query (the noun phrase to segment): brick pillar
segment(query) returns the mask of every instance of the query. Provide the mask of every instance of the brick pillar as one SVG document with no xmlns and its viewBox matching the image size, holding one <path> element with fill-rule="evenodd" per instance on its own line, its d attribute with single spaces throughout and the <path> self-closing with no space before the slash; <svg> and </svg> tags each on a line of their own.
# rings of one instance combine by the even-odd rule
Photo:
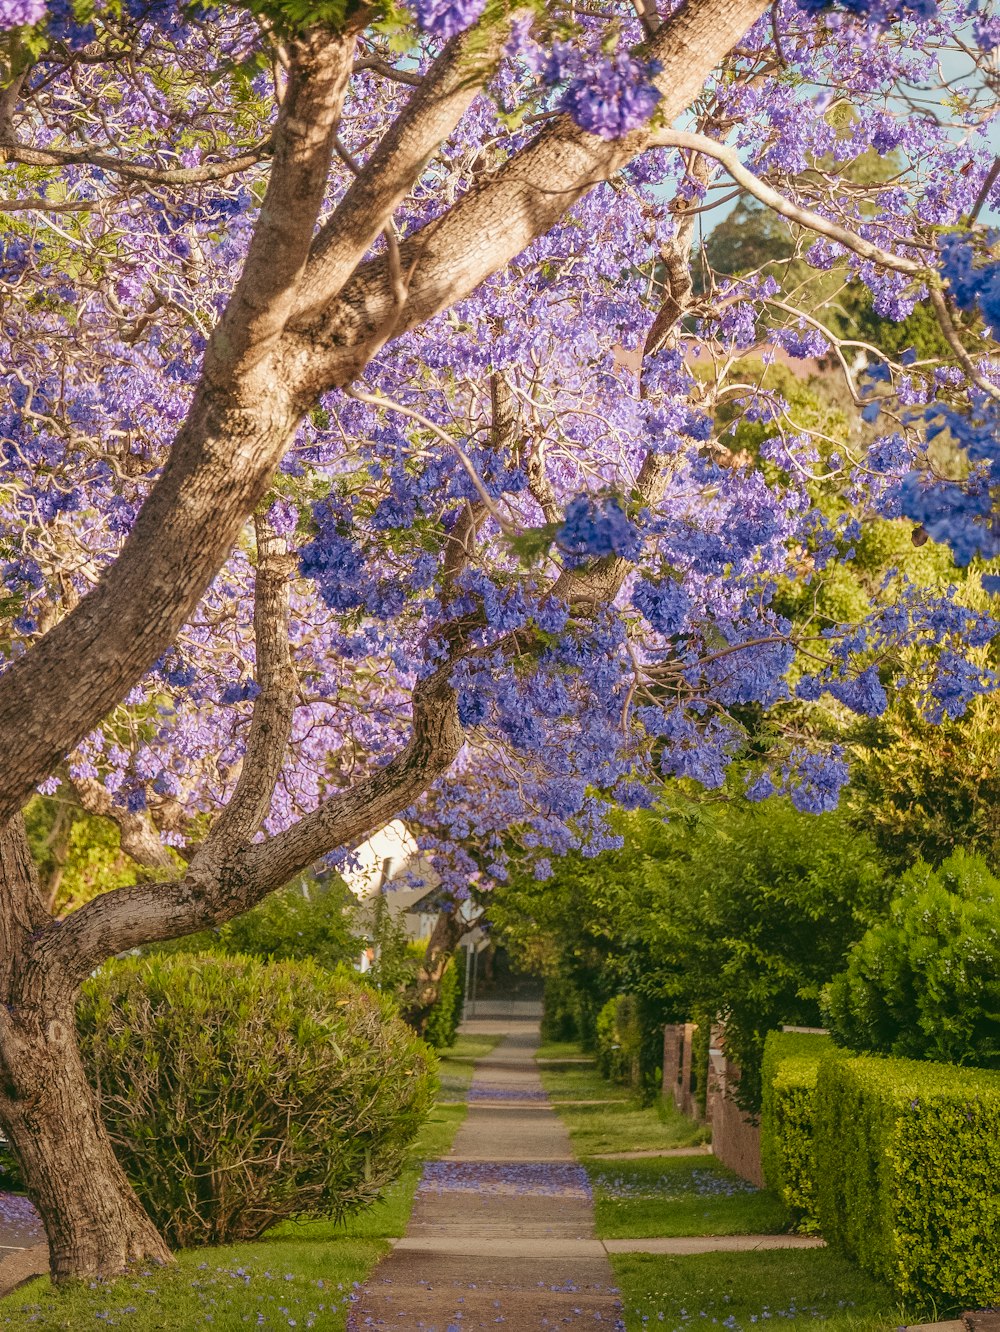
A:
<svg viewBox="0 0 1000 1332">
<path fill-rule="evenodd" d="M 681 1067 L 679 1107 L 685 1115 L 693 1116 L 697 1115 L 697 1107 L 691 1088 L 693 1062 L 692 1049 L 695 1024 L 689 1022 L 684 1024 L 683 1031 L 683 1047 Z"/>
<path fill-rule="evenodd" d="M 664 1028 L 662 1091 L 664 1097 L 674 1096 L 676 1086 L 680 1076 L 681 1033 L 683 1028 L 678 1024 L 667 1024 Z"/>
</svg>

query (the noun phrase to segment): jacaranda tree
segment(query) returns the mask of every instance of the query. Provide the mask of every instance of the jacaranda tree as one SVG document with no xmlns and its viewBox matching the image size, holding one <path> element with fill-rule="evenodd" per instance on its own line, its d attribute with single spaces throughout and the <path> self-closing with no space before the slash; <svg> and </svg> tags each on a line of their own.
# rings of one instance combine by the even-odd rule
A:
<svg viewBox="0 0 1000 1332">
<path fill-rule="evenodd" d="M 113 1156 L 77 1053 L 73 1010 L 81 981 L 112 954 L 221 923 L 411 806 L 436 839 L 446 885 L 503 871 L 503 836 L 514 828 L 545 874 L 545 851 L 606 844 L 605 803 L 644 804 L 663 773 L 717 783 L 746 740 L 745 712 L 785 700 L 795 654 L 811 653 L 805 698 L 829 692 L 861 713 L 884 707 L 896 646 L 924 654 L 926 709 L 954 712 L 991 681 L 974 650 L 994 633 L 988 617 L 896 586 L 863 625 L 791 624 L 770 605 L 775 579 L 812 578 L 850 553 L 851 526 L 825 520 L 815 485 L 847 486 L 954 544 L 963 561 L 992 556 L 997 373 L 987 330 L 996 326 L 1000 271 L 980 219 L 997 186 L 989 145 L 998 23 L 964 0 L 851 0 L 841 8 L 791 0 L 599 0 L 586 6 L 479 0 L 415 0 L 413 10 L 329 0 L 256 0 L 245 8 L 137 0 L 0 0 L 3 72 L 0 100 L 0 302 L 4 622 L 0 684 L 0 1117 L 49 1234 L 55 1276 L 114 1275 L 131 1261 L 170 1258 Z M 792 257 L 867 287 L 878 316 L 896 320 L 926 302 L 949 350 L 930 358 L 855 345 L 825 323 L 820 288 L 759 273 L 693 283 L 689 264 L 699 219 L 721 180 L 755 198 L 788 224 Z M 139 875 L 56 920 L 38 892 L 20 810 L 36 790 L 114 822 Z M 804 427 L 766 378 L 768 358 L 832 357 L 876 440 L 828 439 Z M 783 788 L 801 808 L 829 808 L 847 772 L 803 727 L 756 754 L 751 793 Z M 922 463 L 925 438 L 943 422 L 969 461 L 946 477 Z M 726 442 L 741 420 L 772 422 L 768 460 L 749 458 Z M 901 164 L 889 175 L 853 169 L 871 147 Z M 764 354 L 756 378 L 733 370 L 755 348 Z M 943 66 L 958 60 L 964 73 L 936 95 Z"/>
</svg>

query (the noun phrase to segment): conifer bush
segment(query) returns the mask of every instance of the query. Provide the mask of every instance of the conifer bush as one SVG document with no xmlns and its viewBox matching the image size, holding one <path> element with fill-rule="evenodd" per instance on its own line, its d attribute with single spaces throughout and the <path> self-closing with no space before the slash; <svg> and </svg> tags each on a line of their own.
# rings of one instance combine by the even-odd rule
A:
<svg viewBox="0 0 1000 1332">
<path fill-rule="evenodd" d="M 140 1198 L 169 1244 L 176 1247 L 254 1239 L 284 1217 L 337 1217 L 374 1201 L 401 1170 L 407 1149 L 428 1112 L 434 1088 L 433 1055 L 396 1015 L 390 1002 L 343 974 L 334 974 L 309 961 L 262 963 L 251 958 L 172 954 L 109 963 L 85 985 L 77 1015 L 81 1047 L 115 1150 Z"/>
<path fill-rule="evenodd" d="M 1000 1068 L 1000 882 L 982 857 L 958 850 L 936 870 L 921 861 L 902 877 L 898 894 L 892 899 L 888 919 L 873 925 L 851 949 L 845 970 L 828 985 L 823 998 L 827 1023 L 839 1043 L 858 1051 Z"/>
</svg>

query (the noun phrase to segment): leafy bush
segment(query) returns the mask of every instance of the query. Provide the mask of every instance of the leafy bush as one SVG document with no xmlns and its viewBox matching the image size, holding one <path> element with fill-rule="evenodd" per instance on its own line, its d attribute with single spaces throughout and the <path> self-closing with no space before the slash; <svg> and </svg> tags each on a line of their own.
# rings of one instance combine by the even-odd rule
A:
<svg viewBox="0 0 1000 1332">
<path fill-rule="evenodd" d="M 293 884 L 263 899 L 254 909 L 222 926 L 218 932 L 220 945 L 228 953 L 275 961 L 311 959 L 329 971 L 354 960 L 360 950 L 352 931 L 352 913 L 357 903 L 346 885 L 339 878 L 326 883 Z"/>
<path fill-rule="evenodd" d="M 543 1010 L 541 1022 L 541 1039 L 546 1042 L 579 1040 L 581 1036 L 577 991 L 573 982 L 558 974 L 545 977 L 543 1000 Z"/>
<path fill-rule="evenodd" d="M 596 1060 L 599 1071 L 613 1082 L 639 1091 L 641 1084 L 641 1076 L 643 1033 L 636 998 L 631 995 L 620 995 L 608 1001 L 598 1015 Z"/>
<path fill-rule="evenodd" d="M 296 882 L 266 897 L 254 908 L 219 927 L 151 946 L 146 951 L 148 955 L 215 953 L 232 956 L 253 957 L 264 961 L 311 960 L 330 971 L 354 962 L 361 951 L 362 943 L 356 932 L 357 902 L 345 883 L 337 877 L 325 882 L 312 880 Z"/>
<path fill-rule="evenodd" d="M 77 1016 L 84 1059 L 100 1097 L 102 1114 L 122 1164 L 151 1216 L 173 1246 L 252 1239 L 286 1216 L 335 1217 L 371 1202 L 399 1173 L 407 1148 L 428 1112 L 434 1083 L 431 1060 L 425 1048 L 377 994 L 309 962 L 261 963 L 252 959 L 180 954 L 113 962 L 85 985 Z"/>
<path fill-rule="evenodd" d="M 766 1039 L 762 1067 L 761 1158 L 767 1185 L 777 1193 L 793 1217 L 797 1231 L 813 1234 L 819 1229 L 814 1132 L 816 1084 L 820 1061 L 832 1045 L 827 1037 L 806 1034 L 773 1032 Z"/>
<path fill-rule="evenodd" d="M 491 896 L 490 915 L 504 941 L 573 989 L 583 1041 L 589 1028 L 588 1000 L 596 1011 L 612 997 L 627 992 L 639 1001 L 644 1034 L 643 1089 L 649 1091 L 662 1045 L 662 1026 L 701 1013 L 726 1015 L 728 1052 L 744 1069 L 738 1092 L 742 1107 L 756 1114 L 760 1107 L 760 1062 L 766 1033 L 784 1024 L 818 1026 L 821 988 L 844 966 L 848 949 L 885 910 L 890 890 L 873 845 L 841 814 L 801 814 L 783 797 L 759 803 L 686 804 L 677 787 L 672 808 L 616 815 L 613 825 L 624 845 L 591 858 L 574 852 L 553 862 L 553 877 L 541 884 L 531 872 L 516 873 Z"/>
<path fill-rule="evenodd" d="M 461 1020 L 464 994 L 463 974 L 454 955 L 448 962 L 442 976 L 438 998 L 426 1018 L 423 1035 L 425 1040 L 436 1049 L 443 1049 L 455 1044 L 459 1024 Z"/>
<path fill-rule="evenodd" d="M 824 1237 L 874 1275 L 892 1284 L 903 1299 L 920 1298 L 930 1306 L 971 1307 L 994 1304 L 1000 1297 L 1000 1193 L 995 1185 L 1000 1171 L 1000 1074 L 924 1062 L 865 1056 L 823 1059 L 816 1087 L 816 1162 L 820 1221 Z"/>
<path fill-rule="evenodd" d="M 849 953 L 847 969 L 831 982 L 824 997 L 828 1024 L 839 1042 L 856 1050 L 1000 1068 L 1000 884 L 982 858 L 958 850 L 935 871 L 922 862 L 902 877 L 900 894 L 891 902 L 889 919 L 870 928 Z"/>
</svg>

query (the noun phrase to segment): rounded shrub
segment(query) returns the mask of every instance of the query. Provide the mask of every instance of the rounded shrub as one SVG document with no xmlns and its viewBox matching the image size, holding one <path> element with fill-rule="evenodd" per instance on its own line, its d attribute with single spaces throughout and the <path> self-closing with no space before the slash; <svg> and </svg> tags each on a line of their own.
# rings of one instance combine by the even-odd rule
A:
<svg viewBox="0 0 1000 1332">
<path fill-rule="evenodd" d="M 900 891 L 890 905 L 889 918 L 871 927 L 848 954 L 848 967 L 831 982 L 824 995 L 825 1018 L 839 1043 L 858 1051 L 1000 1068 L 1000 883 L 981 857 L 958 850 L 936 870 L 921 862 L 900 880 Z"/>
<path fill-rule="evenodd" d="M 408 1147 L 427 1115 L 434 1090 L 433 1056 L 377 993 L 311 962 L 262 963 L 249 958 L 175 954 L 123 960 L 108 965 L 85 985 L 77 1016 L 81 1046 L 116 1151 L 141 1200 L 169 1243 L 175 1247 L 253 1239 L 280 1219 L 336 1217 L 373 1201 L 399 1173 Z"/>
</svg>

